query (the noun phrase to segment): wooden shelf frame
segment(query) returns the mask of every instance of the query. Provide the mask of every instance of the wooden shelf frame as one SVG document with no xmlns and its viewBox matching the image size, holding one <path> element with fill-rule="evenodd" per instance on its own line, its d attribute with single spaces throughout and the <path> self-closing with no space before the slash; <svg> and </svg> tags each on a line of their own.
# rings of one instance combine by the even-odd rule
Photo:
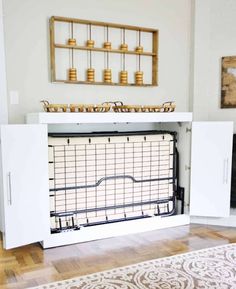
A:
<svg viewBox="0 0 236 289">
<path fill-rule="evenodd" d="M 66 83 L 75 84 L 106 85 L 119 86 L 132 86 L 143 87 L 158 86 L 158 30 L 151 28 L 147 28 L 136 26 L 126 25 L 113 23 L 94 21 L 63 17 L 56 16 L 52 16 L 49 21 L 50 29 L 50 52 L 51 60 L 50 64 L 51 76 L 51 81 L 54 82 Z M 98 82 L 78 81 L 71 81 L 67 79 L 63 80 L 56 78 L 56 63 L 55 50 L 58 49 L 69 49 L 89 51 L 115 53 L 119 54 L 136 55 L 151 57 L 152 59 L 152 83 L 145 83 L 141 85 L 138 85 L 134 83 L 129 83 L 125 84 L 113 82 L 111 83 L 106 83 L 102 81 Z M 152 34 L 152 51 L 148 52 L 145 51 L 141 52 L 132 51 L 130 50 L 126 51 L 118 49 L 108 49 L 96 47 L 91 48 L 86 46 L 70 45 L 55 43 L 55 22 L 75 23 L 89 25 L 105 27 L 112 28 L 122 29 L 145 32 Z"/>
<path fill-rule="evenodd" d="M 132 86 L 147 87 L 154 86 L 151 84 L 146 84 L 138 85 L 134 83 L 123 84 L 114 82 L 109 83 L 94 81 L 95 82 L 84 81 L 80 80 L 82 81 L 77 80 L 77 81 L 66 80 L 60 79 L 56 79 L 57 80 L 51 82 L 55 82 L 71 84 L 90 84 L 97 85 L 114 86 Z"/>
<path fill-rule="evenodd" d="M 156 56 L 156 54 L 151 52 L 143 52 L 129 51 L 125 51 L 117 49 L 110 49 L 100 48 L 96 47 L 92 48 L 84 46 L 71 45 L 59 44 L 54 44 L 55 48 L 70 49 L 84 50 L 88 50 L 100 52 L 118 53 L 125 54 L 137 55 L 150 56 Z"/>
</svg>

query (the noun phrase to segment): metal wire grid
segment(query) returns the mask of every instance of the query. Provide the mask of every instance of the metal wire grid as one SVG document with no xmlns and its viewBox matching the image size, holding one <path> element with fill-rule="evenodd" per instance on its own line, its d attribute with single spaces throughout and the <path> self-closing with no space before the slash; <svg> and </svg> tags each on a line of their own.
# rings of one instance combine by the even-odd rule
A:
<svg viewBox="0 0 236 289">
<path fill-rule="evenodd" d="M 49 137 L 49 158 L 51 213 L 51 226 L 52 232 L 58 232 L 67 229 L 91 225 L 156 215 L 173 214 L 175 206 L 174 186 L 175 182 L 174 167 L 174 153 L 175 141 L 174 134 L 167 133 L 163 134 L 158 133 L 150 135 L 117 136 L 97 137 L 81 137 L 65 138 Z"/>
</svg>

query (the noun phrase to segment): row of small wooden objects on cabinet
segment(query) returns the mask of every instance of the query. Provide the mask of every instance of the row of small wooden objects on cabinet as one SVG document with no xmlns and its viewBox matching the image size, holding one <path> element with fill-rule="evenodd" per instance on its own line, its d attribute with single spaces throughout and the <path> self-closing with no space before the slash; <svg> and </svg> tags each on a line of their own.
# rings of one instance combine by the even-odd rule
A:
<svg viewBox="0 0 236 289">
<path fill-rule="evenodd" d="M 101 104 L 69 104 L 71 105 L 65 104 L 50 104 L 47 100 L 43 100 L 40 102 L 44 105 L 43 106 L 45 112 L 107 112 L 111 111 L 118 112 L 172 112 L 174 111 L 176 106 L 174 102 L 170 101 L 171 102 L 166 102 L 161 105 L 124 105 L 123 102 L 119 101 L 111 102 L 105 102 Z"/>
</svg>

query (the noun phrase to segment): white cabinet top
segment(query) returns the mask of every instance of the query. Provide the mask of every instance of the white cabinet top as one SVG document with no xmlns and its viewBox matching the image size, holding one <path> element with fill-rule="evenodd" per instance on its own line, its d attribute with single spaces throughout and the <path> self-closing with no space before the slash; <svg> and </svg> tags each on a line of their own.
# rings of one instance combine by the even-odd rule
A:
<svg viewBox="0 0 236 289">
<path fill-rule="evenodd" d="M 42 124 L 57 124 L 80 123 L 125 123 L 129 122 L 136 123 L 175 122 L 192 122 L 192 112 L 182 112 L 146 113 L 113 113 L 115 112 L 107 113 L 69 113 L 57 112 L 53 113 L 41 112 L 39 113 L 31 113 L 27 114 L 26 118 L 26 122 L 33 124 L 37 123 Z"/>
</svg>

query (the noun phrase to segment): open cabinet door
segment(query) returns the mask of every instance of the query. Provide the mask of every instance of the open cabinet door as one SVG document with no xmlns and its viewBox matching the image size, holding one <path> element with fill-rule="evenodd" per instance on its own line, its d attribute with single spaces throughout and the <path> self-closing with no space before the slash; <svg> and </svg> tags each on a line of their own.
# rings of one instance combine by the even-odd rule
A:
<svg viewBox="0 0 236 289">
<path fill-rule="evenodd" d="M 8 249 L 43 240 L 50 230 L 49 217 L 48 160 L 47 129 L 46 125 L 0 125 L 1 149 L 1 213 L 4 248 Z"/>
<path fill-rule="evenodd" d="M 220 217 L 228 217 L 230 213 L 230 197 L 231 175 L 232 150 L 233 132 L 233 122 L 193 122 L 192 126 L 191 167 L 190 207 L 190 215 L 195 216 Z"/>
</svg>

